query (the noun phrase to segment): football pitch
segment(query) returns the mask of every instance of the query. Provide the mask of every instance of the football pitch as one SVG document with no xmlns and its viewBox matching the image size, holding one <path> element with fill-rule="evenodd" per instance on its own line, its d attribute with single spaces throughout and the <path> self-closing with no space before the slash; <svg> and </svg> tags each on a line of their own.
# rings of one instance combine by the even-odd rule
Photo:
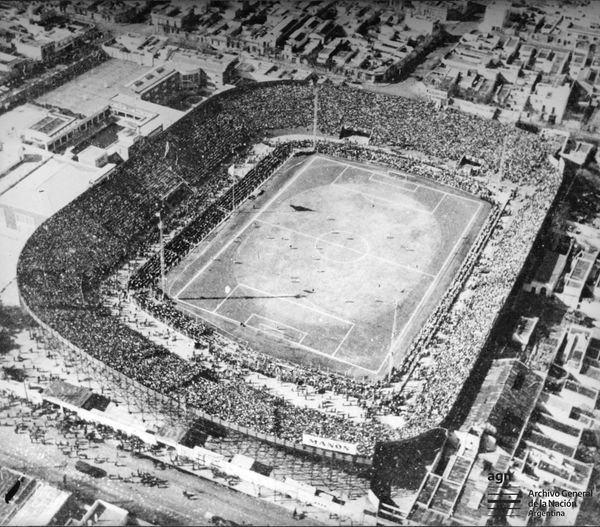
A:
<svg viewBox="0 0 600 527">
<path fill-rule="evenodd" d="M 489 213 L 490 206 L 478 198 L 423 178 L 378 167 L 320 155 L 291 159 L 167 276 L 167 292 L 185 312 L 205 320 L 260 352 L 311 367 L 333 370 L 357 376 L 379 376 L 385 373 L 390 363 L 398 361 L 447 288 Z"/>
</svg>

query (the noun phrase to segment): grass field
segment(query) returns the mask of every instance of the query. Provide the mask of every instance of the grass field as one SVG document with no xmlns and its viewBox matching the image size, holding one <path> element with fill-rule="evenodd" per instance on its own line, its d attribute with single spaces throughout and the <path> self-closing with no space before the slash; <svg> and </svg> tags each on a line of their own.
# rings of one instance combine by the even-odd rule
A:
<svg viewBox="0 0 600 527">
<path fill-rule="evenodd" d="M 168 275 L 167 290 L 183 310 L 206 320 L 258 350 L 308 366 L 325 368 L 359 376 L 377 376 L 385 373 L 391 361 L 399 360 L 451 281 L 489 212 L 489 205 L 477 198 L 431 181 L 374 167 L 318 155 L 290 160 L 228 220 Z"/>
</svg>

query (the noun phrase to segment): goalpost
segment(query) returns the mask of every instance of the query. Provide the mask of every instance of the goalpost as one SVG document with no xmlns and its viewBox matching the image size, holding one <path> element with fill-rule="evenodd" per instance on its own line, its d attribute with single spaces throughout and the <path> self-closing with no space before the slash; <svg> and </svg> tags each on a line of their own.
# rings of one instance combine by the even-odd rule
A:
<svg viewBox="0 0 600 527">
<path fill-rule="evenodd" d="M 390 169 L 388 169 L 386 175 L 391 178 L 397 179 L 401 181 L 406 183 L 410 180 L 408 180 L 408 175 L 404 173 L 398 172 L 394 170 Z"/>
<path fill-rule="evenodd" d="M 399 304 L 397 299 L 394 305 L 394 313 L 392 331 L 390 341 L 389 353 L 388 374 L 388 382 L 391 381 L 392 376 L 392 372 L 394 365 L 394 358 L 395 360 L 394 353 L 395 337 L 397 330 L 397 320 L 398 304 Z"/>
</svg>

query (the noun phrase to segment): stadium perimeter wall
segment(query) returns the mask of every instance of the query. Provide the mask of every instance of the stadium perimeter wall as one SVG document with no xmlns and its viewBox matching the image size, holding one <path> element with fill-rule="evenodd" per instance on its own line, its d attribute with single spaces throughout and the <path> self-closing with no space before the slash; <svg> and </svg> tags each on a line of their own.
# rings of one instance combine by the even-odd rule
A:
<svg viewBox="0 0 600 527">
<path fill-rule="evenodd" d="M 39 318 L 27 304 L 19 287 L 22 304 L 25 310 L 43 329 L 46 333 L 59 341 L 63 349 L 78 356 L 80 360 L 85 361 L 104 372 L 110 377 L 118 379 L 135 388 L 139 393 L 143 393 L 151 400 L 161 400 L 183 410 L 181 403 L 146 387 L 140 383 L 109 367 L 103 362 L 96 359 L 70 342 L 59 334 L 56 330 Z M 185 410 L 193 412 L 207 421 L 222 425 L 229 429 L 245 434 L 260 440 L 269 442 L 282 448 L 308 453 L 330 459 L 349 461 L 355 463 L 370 464 L 370 458 L 356 458 L 351 456 L 348 460 L 346 455 L 338 454 L 329 451 L 325 451 L 283 440 L 271 435 L 261 433 L 254 430 L 221 420 L 195 408 L 193 409 L 185 408 Z M 223 98 L 235 97 L 234 90 L 238 95 L 251 90 L 255 87 L 243 87 L 234 89 L 214 98 L 216 103 Z M 273 81 L 262 86 L 291 84 L 295 85 L 302 84 L 295 81 Z M 39 308 L 44 309 L 42 304 Z"/>
<path fill-rule="evenodd" d="M 67 340 L 37 316 L 20 294 L 20 303 L 25 312 L 36 322 L 44 332 L 58 343 L 64 351 L 72 355 L 83 364 L 87 364 L 87 370 L 101 375 L 101 378 L 107 378 L 131 387 L 137 395 L 144 397 L 147 402 L 154 401 L 168 408 L 172 408 L 182 413 L 191 414 L 208 422 L 222 426 L 231 431 L 240 433 L 255 439 L 266 442 L 282 449 L 310 455 L 337 462 L 341 461 L 352 464 L 368 467 L 372 466 L 372 458 L 364 456 L 354 456 L 297 443 L 281 439 L 273 435 L 265 434 L 252 429 L 229 422 L 213 416 L 199 409 L 189 407 L 180 401 L 151 389 L 117 371 L 103 362 L 96 359 Z"/>
</svg>

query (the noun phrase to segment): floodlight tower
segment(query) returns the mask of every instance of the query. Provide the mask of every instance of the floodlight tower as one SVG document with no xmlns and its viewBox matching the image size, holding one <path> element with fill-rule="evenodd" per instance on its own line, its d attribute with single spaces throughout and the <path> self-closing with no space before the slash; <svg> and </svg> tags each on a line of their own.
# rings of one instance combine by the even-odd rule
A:
<svg viewBox="0 0 600 527">
<path fill-rule="evenodd" d="M 175 157 L 173 162 L 169 163 L 169 167 L 170 173 L 174 175 L 191 191 L 194 196 L 198 196 L 198 190 L 195 186 L 191 186 L 178 172 L 178 155 L 175 150 Z M 168 140 L 166 143 L 165 152 L 163 156 L 163 160 L 166 158 L 170 151 L 170 144 Z"/>
<path fill-rule="evenodd" d="M 316 78 L 314 81 L 313 88 L 314 91 L 313 104 L 313 150 L 316 149 L 316 140 L 318 120 L 318 86 Z"/>
<path fill-rule="evenodd" d="M 160 259 L 161 281 L 161 298 L 164 299 L 165 295 L 165 270 L 164 247 L 164 237 L 162 217 L 161 214 L 162 206 L 156 214 L 158 218 L 159 239 L 160 249 Z"/>
<path fill-rule="evenodd" d="M 506 161 L 506 156 L 508 137 L 508 133 L 504 138 L 503 143 L 500 162 L 499 171 L 499 180 L 502 181 L 504 177 L 504 169 Z"/>
<path fill-rule="evenodd" d="M 388 376 L 388 381 L 391 381 L 392 376 L 392 372 L 394 361 L 394 338 L 396 333 L 397 327 L 397 321 L 398 301 L 396 300 L 394 307 L 394 314 L 392 331 L 390 345 L 389 357 Z"/>
</svg>

